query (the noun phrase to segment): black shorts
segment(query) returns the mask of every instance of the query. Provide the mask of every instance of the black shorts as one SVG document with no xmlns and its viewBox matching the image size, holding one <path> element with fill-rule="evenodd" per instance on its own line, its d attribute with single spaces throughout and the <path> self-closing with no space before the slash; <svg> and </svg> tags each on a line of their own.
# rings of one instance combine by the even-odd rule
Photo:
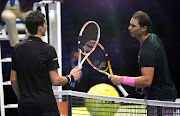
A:
<svg viewBox="0 0 180 116">
<path fill-rule="evenodd" d="M 59 112 L 31 112 L 19 111 L 19 116 L 60 116 Z"/>
</svg>

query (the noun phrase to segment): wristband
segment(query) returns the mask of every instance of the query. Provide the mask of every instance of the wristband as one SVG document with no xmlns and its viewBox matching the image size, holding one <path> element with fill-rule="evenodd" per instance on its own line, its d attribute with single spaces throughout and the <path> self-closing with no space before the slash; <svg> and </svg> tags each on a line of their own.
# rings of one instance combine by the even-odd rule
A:
<svg viewBox="0 0 180 116">
<path fill-rule="evenodd" d="M 131 77 L 123 76 L 123 84 L 127 85 L 132 86 L 134 87 L 135 81 L 135 77 Z"/>
<path fill-rule="evenodd" d="M 68 80 L 68 84 L 72 83 L 74 80 L 74 76 L 72 75 L 66 75 L 66 77 Z"/>
</svg>

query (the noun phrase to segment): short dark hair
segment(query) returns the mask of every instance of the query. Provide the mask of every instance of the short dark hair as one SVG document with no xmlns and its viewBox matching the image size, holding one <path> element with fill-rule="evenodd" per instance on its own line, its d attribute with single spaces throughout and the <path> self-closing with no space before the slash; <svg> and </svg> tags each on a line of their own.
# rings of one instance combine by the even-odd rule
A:
<svg viewBox="0 0 180 116">
<path fill-rule="evenodd" d="M 45 19 L 45 15 L 39 11 L 34 11 L 30 12 L 30 14 L 26 17 L 25 21 L 26 27 L 28 29 L 29 33 L 34 35 L 37 34 L 38 28 L 39 26 L 43 26 L 43 25 L 45 22 L 44 17 Z"/>
<path fill-rule="evenodd" d="M 147 26 L 147 28 L 146 32 L 149 33 L 151 31 L 152 23 L 151 19 L 150 18 L 147 13 L 146 13 L 142 11 L 138 11 L 134 13 L 132 17 L 133 17 L 133 18 L 138 20 L 139 24 L 141 27 L 146 26 Z"/>
</svg>

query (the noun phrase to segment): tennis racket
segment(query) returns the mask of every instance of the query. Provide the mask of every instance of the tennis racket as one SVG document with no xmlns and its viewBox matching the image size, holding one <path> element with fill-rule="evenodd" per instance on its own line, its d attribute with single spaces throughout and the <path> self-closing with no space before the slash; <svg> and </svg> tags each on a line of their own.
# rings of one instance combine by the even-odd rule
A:
<svg viewBox="0 0 180 116">
<path fill-rule="evenodd" d="M 85 23 L 81 29 L 79 34 L 78 41 L 78 50 L 79 56 L 78 63 L 78 67 L 83 65 L 83 64 L 86 59 L 95 49 L 99 41 L 100 37 L 100 28 L 98 24 L 94 21 L 89 21 Z M 94 41 L 94 44 L 92 45 L 88 48 L 86 48 L 86 53 L 84 53 L 84 46 L 85 46 L 87 42 L 89 42 L 90 41 Z M 70 85 L 71 87 L 75 87 L 75 85 L 76 81 L 72 82 Z M 84 58 L 81 57 L 84 56 Z"/>
<path fill-rule="evenodd" d="M 96 48 L 91 55 L 86 58 L 87 62 L 96 70 L 108 76 L 109 79 L 110 75 L 113 75 L 113 72 L 111 67 L 110 60 L 108 54 L 105 50 L 103 46 L 100 44 L 99 43 L 96 47 Z M 90 41 L 87 43 L 86 44 L 84 48 L 84 52 L 86 53 L 86 49 L 92 48 L 90 47 L 93 46 L 97 43 L 94 41 Z M 124 96 L 125 97 L 129 95 L 121 85 L 120 83 L 118 86 L 117 84 L 117 86 Z M 109 70 L 109 74 L 108 72 Z"/>
</svg>

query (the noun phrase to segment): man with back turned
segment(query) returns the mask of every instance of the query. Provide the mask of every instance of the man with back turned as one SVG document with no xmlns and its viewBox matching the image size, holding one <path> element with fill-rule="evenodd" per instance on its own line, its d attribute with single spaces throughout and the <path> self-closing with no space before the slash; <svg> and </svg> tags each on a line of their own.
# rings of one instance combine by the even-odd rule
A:
<svg viewBox="0 0 180 116">
<path fill-rule="evenodd" d="M 70 71 L 70 74 L 66 76 L 59 76 L 57 69 L 59 68 L 58 60 L 56 52 L 54 47 L 42 41 L 40 37 L 44 36 L 47 28 L 47 23 L 44 14 L 38 11 L 32 11 L 26 18 L 25 23 L 30 35 L 29 37 L 18 44 L 14 47 L 12 57 L 12 63 L 11 78 L 12 86 L 18 98 L 18 110 L 20 116 L 60 116 L 52 89 L 52 85 L 56 86 L 60 85 L 69 84 L 75 80 L 77 80 L 80 78 L 81 68 L 83 67 L 78 68 L 76 67 Z"/>
</svg>

